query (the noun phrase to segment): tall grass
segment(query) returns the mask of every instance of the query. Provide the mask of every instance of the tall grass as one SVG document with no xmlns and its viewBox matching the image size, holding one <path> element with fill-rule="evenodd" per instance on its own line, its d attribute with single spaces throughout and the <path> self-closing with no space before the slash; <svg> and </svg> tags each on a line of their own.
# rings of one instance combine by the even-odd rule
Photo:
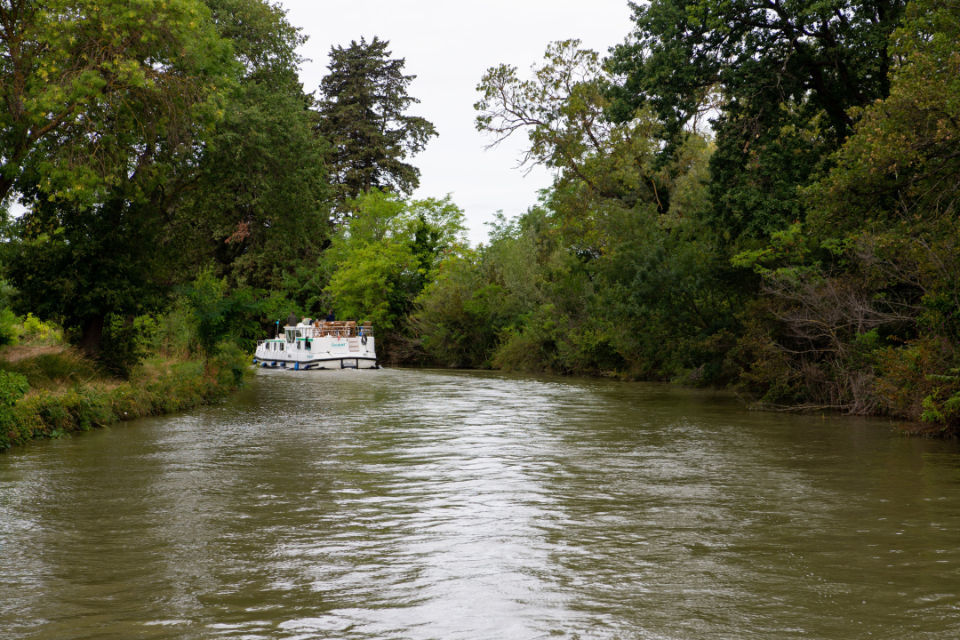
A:
<svg viewBox="0 0 960 640">
<path fill-rule="evenodd" d="M 228 347 L 206 361 L 153 359 L 141 364 L 128 381 L 121 382 L 101 377 L 81 384 L 79 380 L 68 388 L 34 387 L 4 412 L 0 412 L 0 451 L 23 444 L 35 438 L 58 437 L 67 433 L 84 431 L 122 421 L 152 415 L 160 415 L 199 406 L 233 391 L 242 383 L 245 372 L 249 370 L 246 354 Z M 41 380 L 44 372 L 53 374 L 53 379 L 64 379 L 62 368 L 74 355 L 55 354 L 65 356 L 58 358 L 37 357 L 30 362 L 3 363 L 4 368 L 15 367 L 28 379 Z M 87 362 L 87 372 L 93 371 L 93 365 Z"/>
<path fill-rule="evenodd" d="M 12 361 L 0 360 L 0 369 L 24 375 L 32 389 L 54 389 L 69 385 L 86 383 L 103 377 L 102 373 L 95 364 L 73 349 L 65 348 L 59 351 L 48 352 Z"/>
</svg>

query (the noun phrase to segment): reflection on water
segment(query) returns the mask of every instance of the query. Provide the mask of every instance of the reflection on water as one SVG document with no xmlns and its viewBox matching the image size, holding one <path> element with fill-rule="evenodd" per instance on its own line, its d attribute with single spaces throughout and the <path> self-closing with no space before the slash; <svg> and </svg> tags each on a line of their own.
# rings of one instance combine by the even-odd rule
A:
<svg viewBox="0 0 960 640">
<path fill-rule="evenodd" d="M 596 381 L 516 378 L 487 374 L 386 370 L 301 373 L 261 372 L 252 387 L 228 404 L 170 418 L 146 420 L 0 455 L 0 638 L 548 638 L 960 638 L 960 449 L 956 444 L 898 438 L 883 422 L 749 413 L 727 397 L 659 386 Z"/>
</svg>

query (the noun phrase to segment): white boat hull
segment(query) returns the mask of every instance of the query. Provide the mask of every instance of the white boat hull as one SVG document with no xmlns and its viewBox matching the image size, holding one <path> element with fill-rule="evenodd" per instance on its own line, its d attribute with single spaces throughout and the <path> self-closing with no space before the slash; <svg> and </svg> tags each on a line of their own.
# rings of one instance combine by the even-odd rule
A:
<svg viewBox="0 0 960 640">
<path fill-rule="evenodd" d="M 344 358 L 320 359 L 309 361 L 294 361 L 263 359 L 255 358 L 253 363 L 262 368 L 277 368 L 297 370 L 326 369 L 375 369 L 380 367 L 375 359 L 365 358 Z"/>
</svg>

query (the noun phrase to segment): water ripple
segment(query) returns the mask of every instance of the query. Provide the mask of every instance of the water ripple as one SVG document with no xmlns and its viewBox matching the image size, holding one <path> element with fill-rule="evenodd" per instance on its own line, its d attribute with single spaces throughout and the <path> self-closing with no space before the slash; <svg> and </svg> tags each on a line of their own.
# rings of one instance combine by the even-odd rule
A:
<svg viewBox="0 0 960 640">
<path fill-rule="evenodd" d="M 387 371 L 261 372 L 252 388 L 230 403 L 175 417 L 150 420 L 12 452 L 0 459 L 0 636 L 14 640 L 57 638 L 652 638 L 944 638 L 960 636 L 960 452 L 955 444 L 903 440 L 878 423 L 746 413 L 731 399 L 707 393 L 605 381 L 549 380 L 451 372 Z"/>
</svg>

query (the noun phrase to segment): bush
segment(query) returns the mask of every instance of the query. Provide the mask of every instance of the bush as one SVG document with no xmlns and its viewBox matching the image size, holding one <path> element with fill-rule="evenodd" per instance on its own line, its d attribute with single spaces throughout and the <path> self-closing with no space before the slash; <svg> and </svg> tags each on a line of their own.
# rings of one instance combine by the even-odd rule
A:
<svg viewBox="0 0 960 640">
<path fill-rule="evenodd" d="M 260 326 L 259 319 L 262 313 L 263 303 L 257 301 L 254 290 L 246 287 L 238 288 L 228 293 L 228 287 L 225 279 L 217 279 L 210 269 L 204 269 L 185 291 L 185 298 L 193 316 L 193 321 L 199 345 L 208 356 L 216 354 L 220 342 L 230 340 L 252 350 L 260 336 Z"/>
<path fill-rule="evenodd" d="M 186 300 L 179 298 L 171 309 L 157 319 L 157 329 L 153 336 L 152 351 L 171 357 L 187 357 L 198 349 L 196 322 L 192 310 Z"/>
<path fill-rule="evenodd" d="M 14 372 L 6 371 L 0 371 L 0 407 L 11 407 L 29 390 L 29 385 L 25 376 Z"/>
<path fill-rule="evenodd" d="M 61 344 L 63 341 L 63 331 L 56 323 L 48 321 L 43 321 L 36 317 L 32 313 L 28 313 L 21 322 L 19 328 L 19 335 L 20 341 L 32 344 Z"/>
<path fill-rule="evenodd" d="M 16 344 L 18 340 L 19 331 L 18 330 L 18 323 L 16 315 L 9 308 L 3 308 L 0 312 L 0 346 Z"/>
<path fill-rule="evenodd" d="M 938 428 L 943 434 L 960 434 L 960 369 L 953 369 L 950 374 L 930 376 L 929 380 L 937 385 L 931 393 L 923 398 L 921 405 L 923 409 L 921 420 Z"/>
<path fill-rule="evenodd" d="M 26 393 L 29 388 L 27 380 L 23 375 L 14 372 L 0 371 L 0 449 L 6 448 L 6 444 L 15 434 L 14 428 L 15 419 L 13 408 L 19 399 Z"/>
<path fill-rule="evenodd" d="M 231 342 L 222 342 L 218 347 L 216 356 L 208 362 L 208 368 L 220 386 L 229 388 L 242 386 L 245 376 L 249 375 L 250 369 L 250 359 L 248 354 L 236 344 Z"/>
<path fill-rule="evenodd" d="M 520 329 L 509 329 L 505 331 L 493 357 L 492 363 L 495 368 L 511 371 L 529 372 L 533 373 L 551 371 L 555 360 L 556 346 L 551 337 L 546 334 L 542 326 L 527 326 Z"/>
<path fill-rule="evenodd" d="M 893 416 L 930 425 L 926 430 L 945 435 L 960 435 L 960 369 L 955 368 L 957 358 L 952 347 L 946 340 L 926 337 L 899 348 L 890 347 L 880 353 L 878 368 L 879 374 L 876 387 L 886 412 Z"/>
<path fill-rule="evenodd" d="M 146 315 L 131 318 L 112 314 L 106 317 L 101 348 L 98 359 L 107 371 L 125 378 L 129 377 L 131 370 L 146 356 L 158 330 L 157 323 L 152 317 Z"/>
</svg>

